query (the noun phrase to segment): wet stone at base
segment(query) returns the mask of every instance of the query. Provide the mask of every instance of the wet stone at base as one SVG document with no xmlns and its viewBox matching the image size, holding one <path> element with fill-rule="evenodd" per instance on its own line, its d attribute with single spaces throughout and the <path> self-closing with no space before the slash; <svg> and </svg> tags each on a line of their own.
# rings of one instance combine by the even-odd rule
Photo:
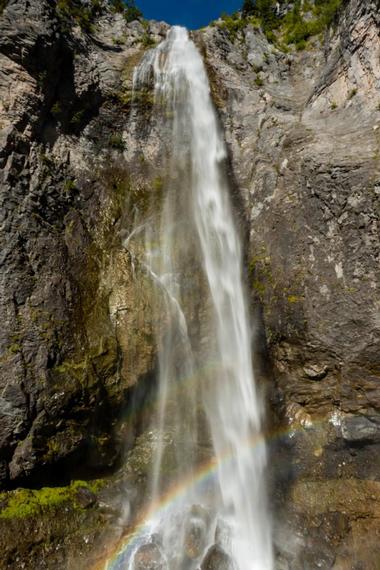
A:
<svg viewBox="0 0 380 570">
<path fill-rule="evenodd" d="M 234 570 L 234 565 L 229 555 L 218 545 L 213 545 L 208 551 L 201 565 L 201 570 Z"/>
<path fill-rule="evenodd" d="M 158 545 L 152 542 L 151 543 L 145 544 L 139 547 L 135 554 L 133 562 L 133 570 L 167 570 L 168 568 L 167 564 L 161 551 Z"/>
</svg>

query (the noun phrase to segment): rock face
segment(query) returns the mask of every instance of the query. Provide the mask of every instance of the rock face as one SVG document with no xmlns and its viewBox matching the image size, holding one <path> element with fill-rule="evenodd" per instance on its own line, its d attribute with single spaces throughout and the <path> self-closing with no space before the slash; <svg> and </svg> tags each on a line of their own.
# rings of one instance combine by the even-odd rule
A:
<svg viewBox="0 0 380 570">
<path fill-rule="evenodd" d="M 46 482 L 72 476 L 77 467 L 86 471 L 104 469 L 114 464 L 124 443 L 125 432 L 120 440 L 114 428 L 121 411 L 134 402 L 133 384 L 151 374 L 155 367 L 152 340 L 152 318 L 149 311 L 146 280 L 137 267 L 133 272 L 130 256 L 122 246 L 122 232 L 130 228 L 151 181 L 137 150 L 123 161 L 123 126 L 129 123 L 129 106 L 132 70 L 146 49 L 141 42 L 159 40 L 166 26 L 152 25 L 152 35 L 138 22 L 127 25 L 122 15 L 104 8 L 91 35 L 80 28 L 75 19 L 60 13 L 54 2 L 9 0 L 0 18 L 0 118 L 1 210 L 2 214 L 1 313 L 0 482 L 3 486 Z"/>
<path fill-rule="evenodd" d="M 380 556 L 378 549 L 379 514 L 375 499 L 379 497 L 380 391 L 379 336 L 380 73 L 379 6 L 375 0 L 345 2 L 337 22 L 322 42 L 312 40 L 305 51 L 283 53 L 250 24 L 234 35 L 216 24 L 193 34 L 208 67 L 212 91 L 230 153 L 229 171 L 235 182 L 237 212 L 246 231 L 247 279 L 258 324 L 257 346 L 268 362 L 273 436 L 273 495 L 279 568 L 375 568 Z M 76 16 L 64 13 L 50 0 L 8 0 L 0 17 L 0 180 L 2 234 L 0 300 L 2 326 L 0 334 L 0 485 L 7 487 L 66 481 L 78 474 L 85 476 L 116 466 L 126 441 L 130 444 L 146 422 L 142 406 L 154 384 L 155 358 L 152 283 L 124 241 L 149 212 L 149 203 L 159 200 L 164 147 L 152 113 L 152 94 L 144 90 L 132 96 L 132 71 L 150 45 L 165 37 L 166 24 L 129 22 L 104 1 L 91 27 Z"/>
<path fill-rule="evenodd" d="M 379 558 L 378 544 L 379 520 L 372 501 L 379 498 L 379 410 L 380 406 L 379 357 L 379 302 L 380 74 L 379 3 L 351 0 L 342 8 L 337 25 L 329 31 L 322 46 L 316 40 L 304 51 L 285 54 L 270 46 L 262 34 L 249 26 L 235 41 L 213 26 L 196 37 L 204 52 L 215 98 L 230 150 L 231 168 L 244 201 L 249 223 L 249 248 L 247 270 L 255 301 L 261 308 L 273 378 L 272 407 L 285 425 L 272 443 L 275 465 L 274 493 L 282 505 L 287 528 L 291 511 L 294 516 L 294 536 L 278 534 L 279 549 L 287 551 L 284 541 L 304 553 L 297 559 L 289 552 L 284 554 L 284 568 L 351 568 L 351 559 L 361 568 L 375 567 Z M 338 494 L 346 494 L 349 506 L 339 505 Z M 330 499 L 318 504 L 318 497 L 326 493 Z M 315 507 L 307 504 L 315 489 Z M 364 499 L 356 501 L 352 485 Z"/>
</svg>

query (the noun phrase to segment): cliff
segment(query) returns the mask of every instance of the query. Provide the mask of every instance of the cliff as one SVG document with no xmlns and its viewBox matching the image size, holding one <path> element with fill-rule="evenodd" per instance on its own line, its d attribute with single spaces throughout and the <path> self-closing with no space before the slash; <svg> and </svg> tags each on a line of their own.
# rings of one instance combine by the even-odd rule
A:
<svg viewBox="0 0 380 570">
<path fill-rule="evenodd" d="M 271 481 L 279 568 L 375 568 L 378 560 L 380 406 L 379 317 L 380 73 L 379 4 L 375 1 L 349 0 L 321 38 L 314 35 L 301 50 L 283 49 L 250 18 L 232 27 L 221 21 L 193 34 L 207 64 L 214 100 L 229 149 L 229 170 L 234 181 L 236 210 L 246 239 L 246 269 L 256 327 L 257 367 L 269 394 L 268 427 L 272 457 Z M 166 23 L 129 21 L 112 3 L 83 2 L 79 11 L 69 2 L 8 0 L 0 16 L 0 175 L 2 227 L 1 272 L 0 481 L 3 489 L 67 484 L 71 479 L 104 477 L 122 464 L 126 449 L 150 449 L 144 438 L 145 402 L 154 388 L 156 367 L 150 282 L 122 242 L 146 214 L 151 193 L 160 198 L 164 143 L 156 127 L 149 87 L 132 95 L 132 71 L 147 50 L 166 35 Z M 80 567 L 73 557 L 89 551 L 80 534 L 94 537 L 109 519 L 119 520 L 114 499 L 97 499 L 112 503 L 105 518 L 98 512 L 95 498 L 78 500 L 87 509 L 56 529 L 43 547 L 52 512 L 43 513 L 36 542 L 27 533 L 37 511 L 11 521 L 12 532 L 4 535 L 2 568 L 13 568 L 18 550 L 25 568 Z M 11 494 L 4 493 L 3 508 L 8 509 Z M 113 475 L 112 485 L 119 485 L 119 475 Z M 80 538 L 68 542 L 75 530 Z"/>
</svg>

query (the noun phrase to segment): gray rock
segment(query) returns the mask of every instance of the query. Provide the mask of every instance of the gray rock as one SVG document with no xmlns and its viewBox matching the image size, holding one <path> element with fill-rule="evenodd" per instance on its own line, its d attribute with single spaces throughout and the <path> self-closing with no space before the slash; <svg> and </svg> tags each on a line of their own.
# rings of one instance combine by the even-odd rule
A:
<svg viewBox="0 0 380 570">
<path fill-rule="evenodd" d="M 143 545 L 139 547 L 134 556 L 133 563 L 133 568 L 136 570 L 167 570 L 167 565 L 160 549 L 155 543 L 149 543 Z"/>
<path fill-rule="evenodd" d="M 351 416 L 343 418 L 341 427 L 343 439 L 349 443 L 356 444 L 371 443 L 380 442 L 380 420 L 376 421 L 364 416 Z"/>
<path fill-rule="evenodd" d="M 201 570 L 234 570 L 234 565 L 229 555 L 223 550 L 221 546 L 217 545 L 212 545 L 209 549 L 204 558 L 201 564 Z"/>
</svg>

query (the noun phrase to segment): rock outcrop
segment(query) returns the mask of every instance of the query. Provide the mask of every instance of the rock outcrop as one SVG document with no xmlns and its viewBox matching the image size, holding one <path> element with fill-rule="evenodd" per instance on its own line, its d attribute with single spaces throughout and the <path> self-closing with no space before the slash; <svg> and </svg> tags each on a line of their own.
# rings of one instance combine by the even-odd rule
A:
<svg viewBox="0 0 380 570">
<path fill-rule="evenodd" d="M 322 45 L 315 39 L 305 51 L 284 53 L 271 46 L 262 34 L 249 25 L 234 42 L 214 26 L 198 35 L 199 44 L 204 50 L 217 105 L 230 149 L 231 166 L 249 218 L 249 242 L 248 277 L 254 297 L 261 309 L 274 381 L 271 404 L 286 426 L 274 429 L 273 454 L 277 463 L 273 493 L 285 507 L 284 520 L 289 529 L 290 511 L 294 514 L 294 536 L 278 539 L 292 545 L 283 566 L 295 568 L 294 551 L 303 551 L 298 563 L 303 568 L 351 568 L 351 561 L 363 568 L 375 567 L 379 558 L 378 543 L 379 521 L 374 502 L 378 498 L 380 406 L 379 359 L 379 300 L 380 76 L 379 3 L 352 0 L 343 6 L 336 25 L 329 30 Z M 339 500 L 346 495 L 346 508 Z"/>
<path fill-rule="evenodd" d="M 380 179 L 380 78 L 379 3 L 375 0 L 349 0 L 322 41 L 313 38 L 305 50 L 284 53 L 250 23 L 232 34 L 218 23 L 193 34 L 205 58 L 215 103 L 230 152 L 229 170 L 235 185 L 236 209 L 246 233 L 247 276 L 257 323 L 257 347 L 266 365 L 271 412 L 272 480 L 279 568 L 373 569 L 378 562 L 380 413 L 379 227 Z M 152 283 L 123 243 L 160 195 L 164 146 L 152 115 L 152 96 L 148 89 L 132 94 L 132 71 L 149 47 L 165 37 L 166 24 L 128 22 L 106 2 L 102 2 L 93 22 L 59 10 L 59 3 L 48 0 L 8 0 L 0 17 L 0 177 L 2 229 L 1 268 L 0 484 L 5 488 L 67 482 L 78 475 L 85 477 L 113 468 L 145 423 L 144 404 L 155 383 L 154 317 L 151 309 Z"/>
<path fill-rule="evenodd" d="M 151 33 L 138 22 L 127 24 L 122 15 L 105 7 L 91 33 L 84 31 L 75 20 L 59 12 L 55 2 L 9 0 L 0 19 L 1 96 L 0 111 L 1 140 L 0 144 L 2 219 L 1 317 L 0 481 L 3 486 L 38 483 L 71 477 L 77 470 L 88 473 L 113 466 L 120 454 L 126 434 L 120 437 L 114 427 L 122 412 L 137 398 L 131 393 L 138 379 L 148 378 L 155 367 L 152 328 L 146 281 L 137 268 L 134 272 L 130 257 L 123 247 L 121 232 L 132 228 L 137 209 L 141 210 L 152 182 L 137 151 L 123 159 L 123 129 L 129 121 L 131 79 L 134 66 L 146 49 L 143 44 L 160 40 L 166 26 L 152 25 Z"/>
</svg>

